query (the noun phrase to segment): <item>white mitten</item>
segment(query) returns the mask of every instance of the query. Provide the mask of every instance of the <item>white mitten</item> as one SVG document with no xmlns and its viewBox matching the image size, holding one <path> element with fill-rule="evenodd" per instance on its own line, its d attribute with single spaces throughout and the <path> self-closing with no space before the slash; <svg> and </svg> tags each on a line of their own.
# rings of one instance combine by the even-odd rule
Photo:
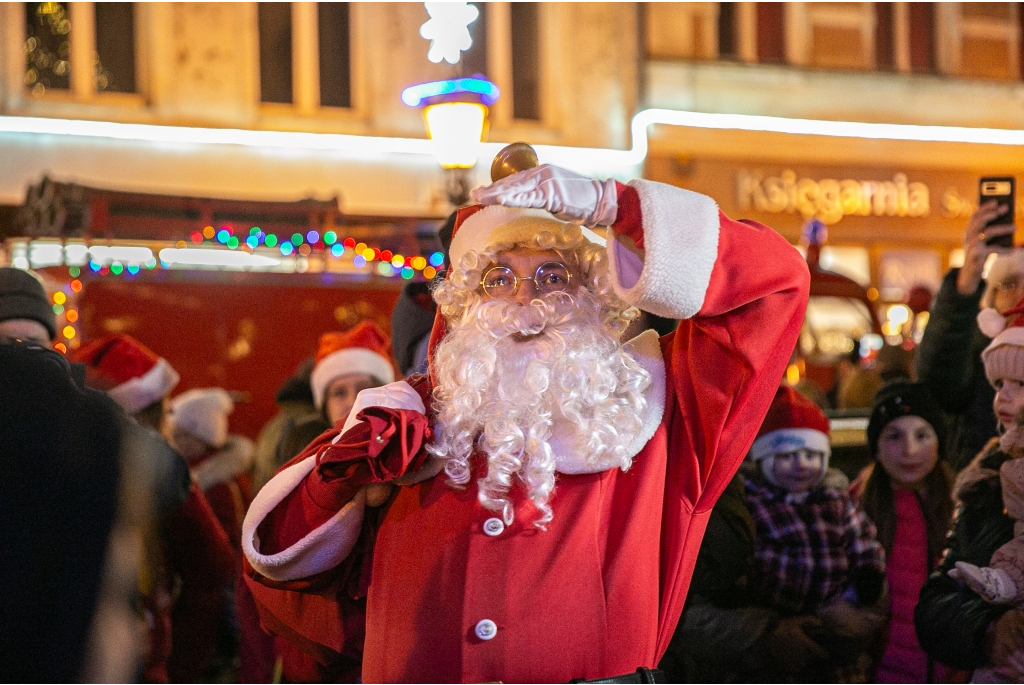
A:
<svg viewBox="0 0 1024 685">
<path fill-rule="evenodd" d="M 1016 585 L 1007 573 L 1001 569 L 988 567 L 979 567 L 966 562 L 955 562 L 955 568 L 947 573 L 955 579 L 963 582 L 987 602 L 993 604 L 1007 604 L 1013 601 L 1017 593 Z"/>
<path fill-rule="evenodd" d="M 615 180 L 600 181 L 556 166 L 544 164 L 514 174 L 489 185 L 470 191 L 474 200 L 485 205 L 501 205 L 512 207 L 545 209 L 563 220 L 580 223 L 586 226 L 610 226 L 615 222 L 618 210 Z"/>
</svg>

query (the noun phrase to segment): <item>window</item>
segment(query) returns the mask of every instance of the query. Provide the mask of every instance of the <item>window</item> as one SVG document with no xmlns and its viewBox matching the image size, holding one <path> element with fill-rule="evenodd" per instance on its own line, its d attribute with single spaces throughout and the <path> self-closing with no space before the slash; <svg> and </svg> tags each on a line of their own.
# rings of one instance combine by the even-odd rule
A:
<svg viewBox="0 0 1024 685">
<path fill-rule="evenodd" d="M 718 54 L 718 30 L 719 3 L 685 3 L 644 3 L 645 48 L 649 59 L 715 59 Z"/>
<path fill-rule="evenodd" d="M 718 3 L 718 59 L 734 59 L 739 56 L 738 45 L 736 4 L 729 2 Z"/>
<path fill-rule="evenodd" d="M 317 4 L 318 16 L 319 89 L 321 106 L 350 108 L 352 104 L 350 62 L 350 12 L 349 3 L 326 2 Z"/>
<path fill-rule="evenodd" d="M 875 68 L 882 71 L 892 71 L 896 68 L 894 16 L 894 4 L 889 2 L 874 3 L 875 21 L 874 39 L 875 45 Z"/>
<path fill-rule="evenodd" d="M 292 65 L 292 12 L 291 3 L 260 2 L 258 7 L 259 55 L 260 77 L 260 98 L 262 102 L 289 104 L 293 102 Z"/>
<path fill-rule="evenodd" d="M 756 9 L 756 47 L 757 61 L 763 63 L 786 63 L 785 7 L 783 3 L 758 2 Z"/>
<path fill-rule="evenodd" d="M 533 2 L 512 2 L 510 6 L 512 61 L 512 93 L 513 115 L 516 120 L 541 120 L 540 95 L 540 76 L 539 11 L 538 4 Z"/>
<path fill-rule="evenodd" d="M 909 55 L 910 71 L 917 73 L 934 73 L 936 69 L 935 52 L 935 4 L 930 2 L 913 3 L 907 3 L 908 10 L 909 38 Z"/>
<path fill-rule="evenodd" d="M 135 65 L 134 17 L 134 4 L 126 2 L 99 2 L 94 5 L 95 11 L 96 47 L 95 76 L 96 92 L 132 93 L 137 91 Z"/>
<path fill-rule="evenodd" d="M 1019 42 L 1018 3 L 983 2 L 969 3 L 958 3 L 960 12 L 958 69 L 953 72 L 962 76 L 997 79 L 1016 79 L 1019 75 Z M 956 45 L 952 50 L 956 54 Z"/>
<path fill-rule="evenodd" d="M 68 3 L 44 2 L 42 3 L 25 3 L 26 38 L 25 49 L 26 58 L 25 85 L 33 95 L 40 96 L 50 89 L 70 89 L 71 24 L 68 12 Z"/>
<path fill-rule="evenodd" d="M 353 108 L 356 89 L 353 82 L 353 24 L 358 18 L 351 3 L 269 3 L 258 3 L 260 102 L 274 105 L 292 105 L 294 114 L 313 115 L 321 108 Z"/>
<path fill-rule="evenodd" d="M 790 61 L 795 64 L 832 69 L 870 69 L 874 64 L 876 51 L 874 46 L 876 17 L 871 4 L 859 2 L 814 2 L 810 3 L 791 3 L 788 8 L 792 22 L 789 39 Z"/>
</svg>

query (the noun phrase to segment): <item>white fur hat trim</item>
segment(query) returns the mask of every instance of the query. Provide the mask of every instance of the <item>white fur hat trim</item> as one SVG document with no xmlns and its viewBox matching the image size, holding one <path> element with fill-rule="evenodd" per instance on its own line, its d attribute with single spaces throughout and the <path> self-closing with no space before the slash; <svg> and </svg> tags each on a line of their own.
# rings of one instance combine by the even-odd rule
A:
<svg viewBox="0 0 1024 685">
<path fill-rule="evenodd" d="M 993 308 L 983 308 L 976 317 L 979 328 L 983 334 L 990 338 L 995 338 L 1006 329 L 1006 321 L 1005 317 Z"/>
<path fill-rule="evenodd" d="M 529 243 L 541 230 L 549 230 L 556 233 L 568 225 L 574 225 L 556 218 L 551 213 L 541 209 L 507 207 L 500 205 L 487 206 L 470 216 L 460 225 L 453 238 L 449 250 L 449 261 L 455 268 L 459 265 L 463 256 L 471 251 L 479 253 L 485 252 L 490 246 L 498 244 L 514 244 Z M 605 246 L 606 240 L 590 229 L 582 228 L 582 233 L 590 242 Z"/>
<path fill-rule="evenodd" d="M 228 433 L 228 415 L 234 411 L 234 403 L 227 391 L 220 388 L 191 389 L 172 399 L 170 413 L 168 418 L 172 426 L 183 429 L 212 447 L 219 448 L 226 442 Z"/>
<path fill-rule="evenodd" d="M 809 428 L 785 428 L 770 432 L 755 440 L 750 450 L 750 460 L 757 461 L 778 454 L 804 449 L 819 451 L 829 456 L 831 450 L 830 439 L 828 435 L 820 431 Z"/>
<path fill-rule="evenodd" d="M 134 415 L 148 406 L 160 400 L 170 392 L 176 386 L 180 379 L 179 375 L 164 358 L 160 358 L 154 366 L 141 376 L 134 377 L 107 391 L 108 395 L 130 415 Z"/>
<path fill-rule="evenodd" d="M 318 408 L 323 405 L 325 392 L 332 381 L 345 374 L 364 373 L 368 374 L 384 384 L 394 383 L 394 371 L 390 362 L 380 355 L 368 349 L 352 347 L 339 350 L 323 358 L 314 368 L 310 381 L 315 403 Z"/>
</svg>

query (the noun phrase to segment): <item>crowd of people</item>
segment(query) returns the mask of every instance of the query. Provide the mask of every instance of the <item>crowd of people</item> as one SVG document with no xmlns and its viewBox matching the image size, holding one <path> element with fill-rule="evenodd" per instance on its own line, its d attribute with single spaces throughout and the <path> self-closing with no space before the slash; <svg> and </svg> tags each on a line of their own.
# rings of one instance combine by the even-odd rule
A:
<svg viewBox="0 0 1024 685">
<path fill-rule="evenodd" d="M 807 270 L 797 252 L 767 226 L 728 219 L 708 197 L 655 183 L 600 181 L 543 164 L 473 192 L 478 204 L 453 214 L 442 235 L 451 268 L 432 284 L 407 285 L 394 311 L 393 341 L 372 321 L 328 333 L 277 393 L 278 411 L 254 442 L 228 431 L 236 399 L 224 388 L 195 388 L 174 394 L 180 377 L 169 362 L 126 333 L 93 340 L 65 356 L 49 348 L 57 327 L 42 281 L 29 271 L 0 267 L 0 451 L 7 476 L 0 487 L 0 662 L 11 680 L 174 682 L 870 682 L 1024 682 L 1024 250 L 997 250 L 984 240 L 999 209 L 983 204 L 965 230 L 965 266 L 949 271 L 935 299 L 916 365 L 874 389 L 866 437 L 872 463 L 852 480 L 830 463 L 829 419 L 811 399 L 780 380 L 796 343 L 807 299 Z"/>
</svg>

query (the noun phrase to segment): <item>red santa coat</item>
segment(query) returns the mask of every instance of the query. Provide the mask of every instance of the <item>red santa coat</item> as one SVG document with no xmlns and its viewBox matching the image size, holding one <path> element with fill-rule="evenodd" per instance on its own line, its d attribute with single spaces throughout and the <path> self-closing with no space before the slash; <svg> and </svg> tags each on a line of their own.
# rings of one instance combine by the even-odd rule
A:
<svg viewBox="0 0 1024 685">
<path fill-rule="evenodd" d="M 657 314 L 683 318 L 677 330 L 661 339 L 643 335 L 634 342 L 634 353 L 654 378 L 631 470 L 581 473 L 567 454 L 551 501 L 554 517 L 545 532 L 534 528 L 530 502 L 515 489 L 516 521 L 508 527 L 478 503 L 475 480 L 464 491 L 452 488 L 433 462 L 405 479 L 420 481 L 400 488 L 382 518 L 373 549 L 362 676 L 366 682 L 558 682 L 615 675 L 658 664 L 676 627 L 710 510 L 743 459 L 766 412 L 793 349 L 806 307 L 809 277 L 799 253 L 767 226 L 730 220 L 705 196 L 658 183 L 635 181 L 619 188 L 619 216 L 613 231 L 630 237 L 645 254 L 642 262 L 614 240 L 609 243 L 610 266 L 618 295 L 632 304 Z M 256 498 L 243 531 L 243 548 L 251 565 L 254 591 L 267 616 L 303 640 L 337 650 L 346 638 L 329 592 L 300 594 L 294 590 L 319 588 L 359 540 L 365 494 L 356 484 L 391 478 L 423 463 L 430 384 L 422 379 L 398 389 L 412 399 L 387 416 L 361 413 L 364 423 L 344 434 L 328 435 L 282 470 Z M 382 442 L 389 456 L 343 473 L 331 467 L 332 450 L 376 454 Z"/>
</svg>

